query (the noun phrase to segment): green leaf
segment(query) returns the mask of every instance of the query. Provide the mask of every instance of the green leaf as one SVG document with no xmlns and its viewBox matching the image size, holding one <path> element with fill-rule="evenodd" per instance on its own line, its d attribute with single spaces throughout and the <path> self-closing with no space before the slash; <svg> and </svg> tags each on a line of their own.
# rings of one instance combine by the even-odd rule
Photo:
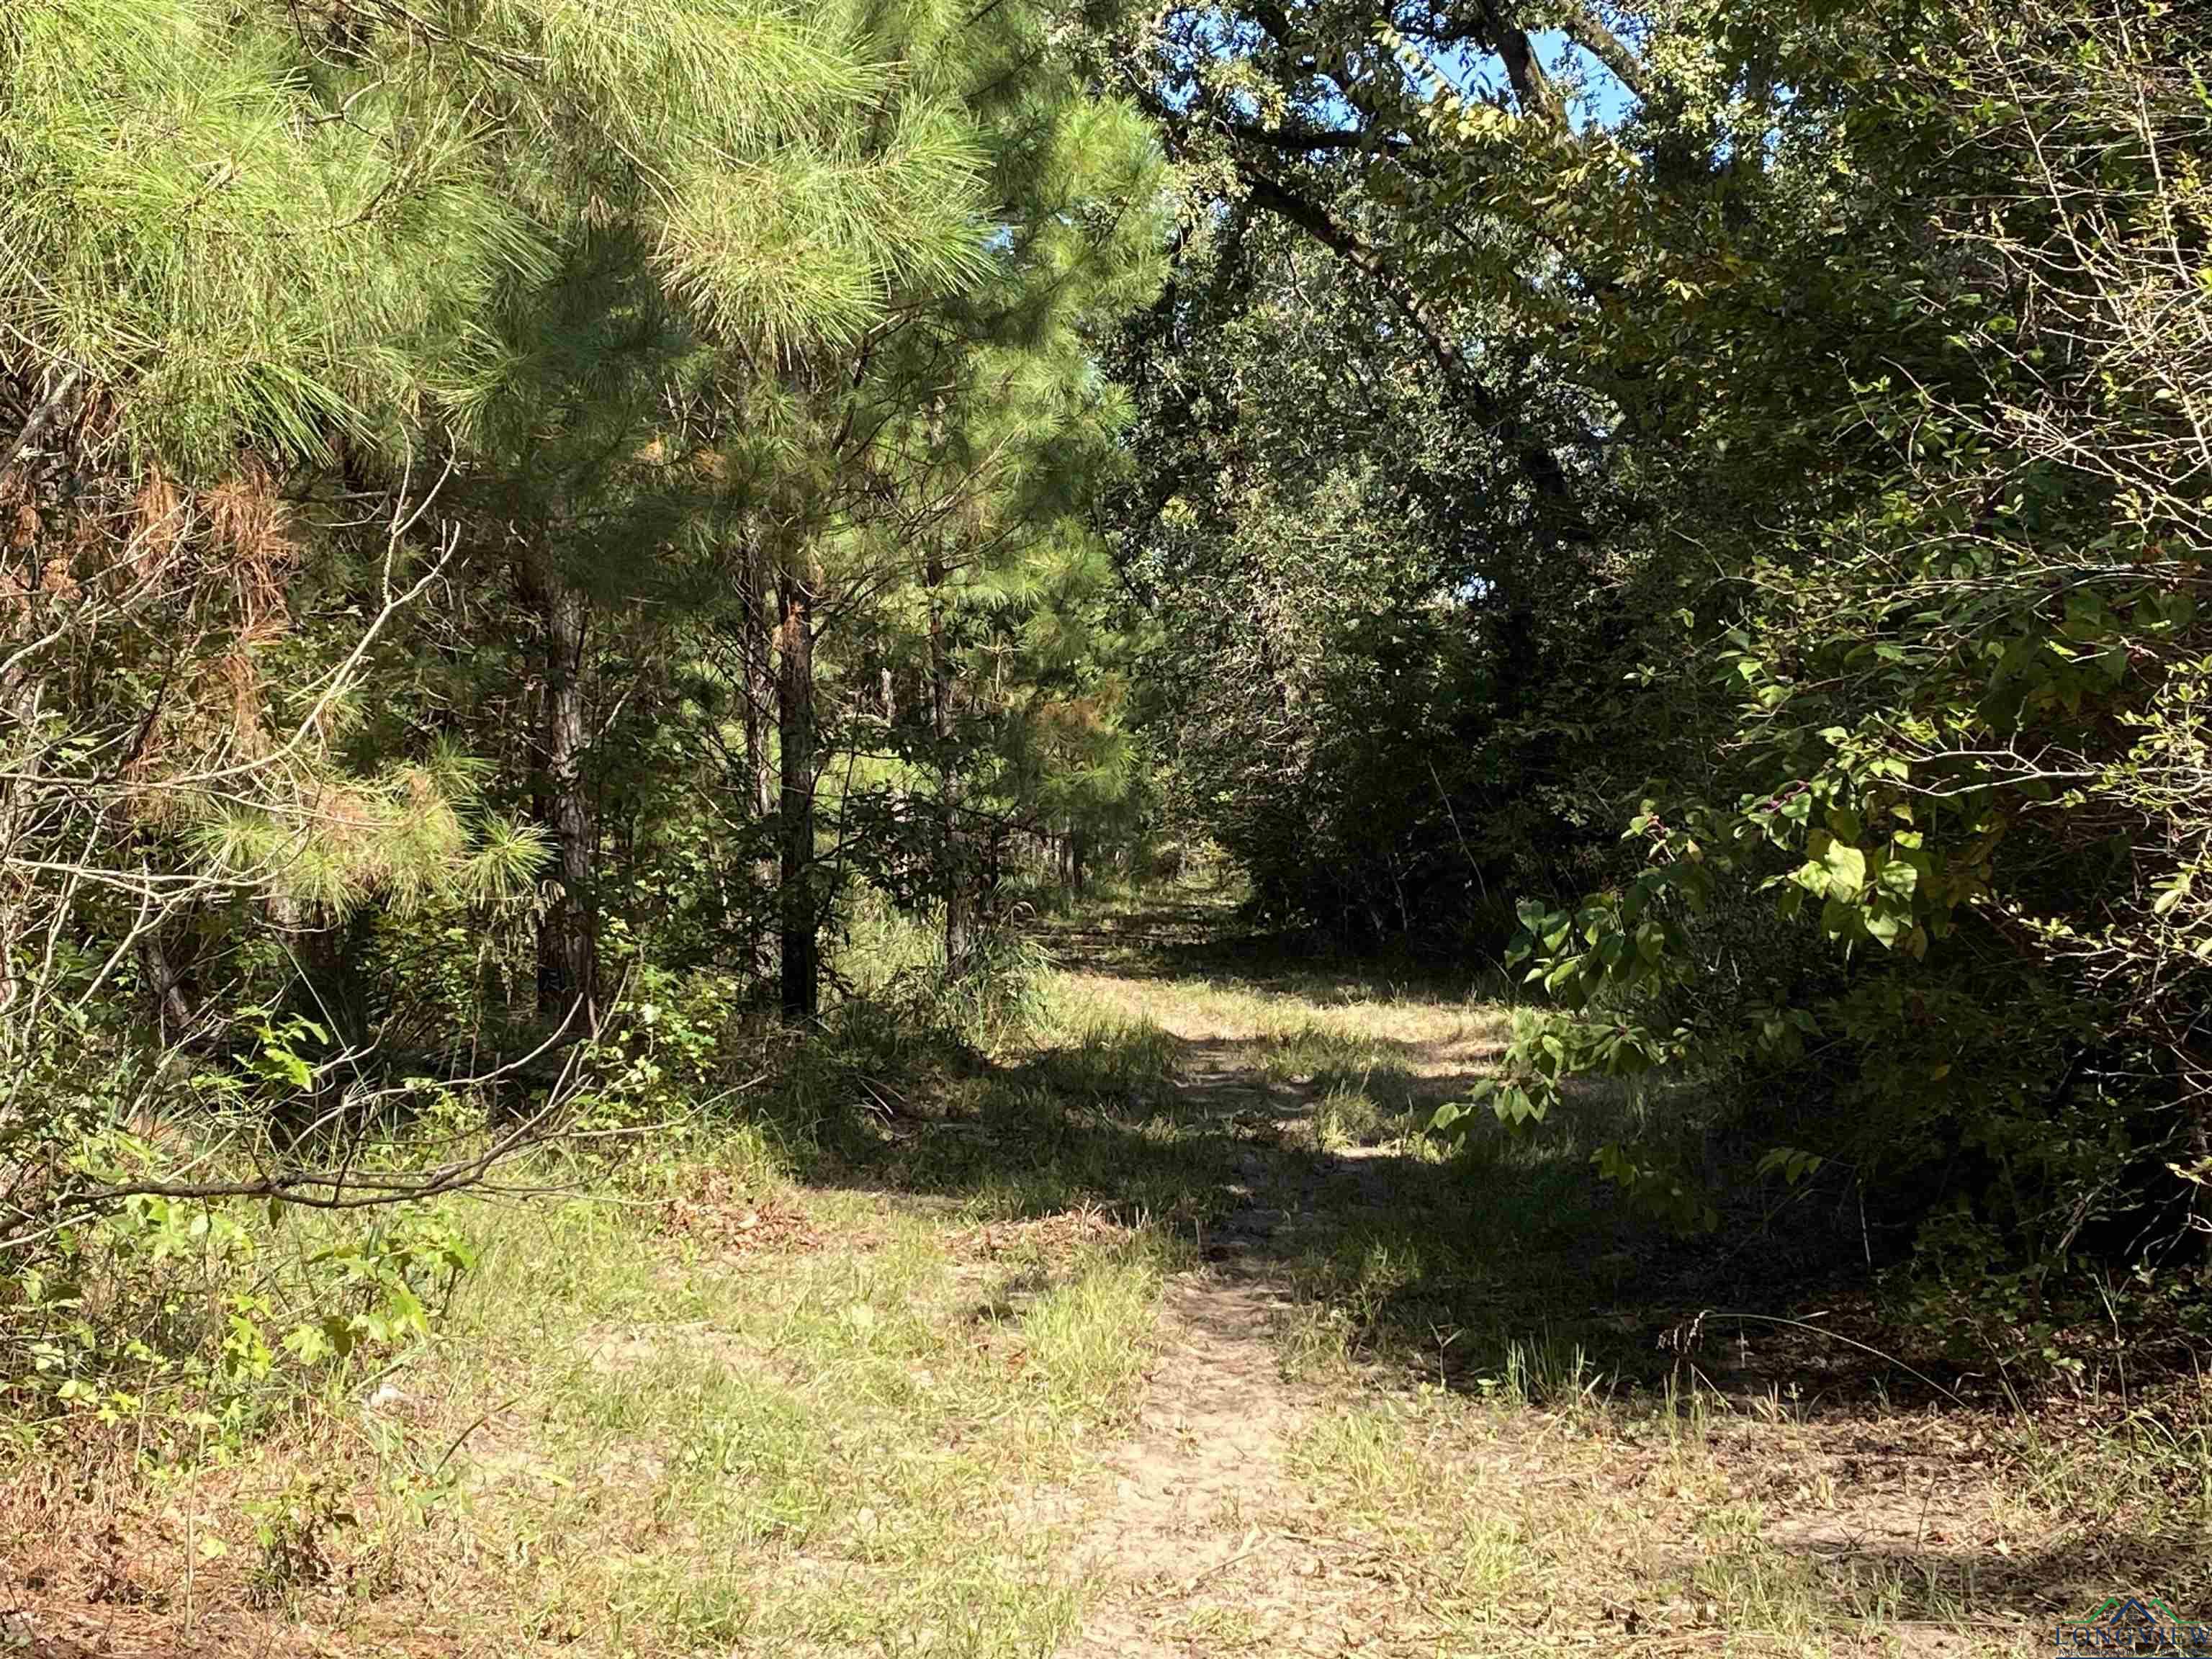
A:
<svg viewBox="0 0 2212 1659">
<path fill-rule="evenodd" d="M 1832 842 L 1827 848 L 1822 860 L 1832 878 L 1831 895 L 1838 897 L 1855 897 L 1864 889 L 1867 875 L 1866 855 L 1859 848 L 1842 842 Z"/>
</svg>

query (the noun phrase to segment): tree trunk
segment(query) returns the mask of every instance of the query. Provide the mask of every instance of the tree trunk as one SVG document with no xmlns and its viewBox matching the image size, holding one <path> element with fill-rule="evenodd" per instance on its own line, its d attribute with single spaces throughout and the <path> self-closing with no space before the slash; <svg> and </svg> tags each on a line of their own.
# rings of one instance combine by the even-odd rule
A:
<svg viewBox="0 0 2212 1659">
<path fill-rule="evenodd" d="M 583 660 L 588 605 L 582 592 L 555 573 L 545 572 L 538 584 L 544 625 L 544 696 L 541 719 L 538 813 L 554 840 L 556 860 L 556 885 L 538 925 L 538 1002 L 540 1017 L 560 1021 L 580 1014 L 580 1029 L 589 1029 L 596 1014 L 596 917 L 592 891 L 594 837 L 581 770 L 586 739 L 584 702 Z"/>
<path fill-rule="evenodd" d="M 751 814 L 757 823 L 765 826 L 775 811 L 775 780 L 767 728 L 777 696 L 772 658 L 774 629 L 770 616 L 766 550 L 757 544 L 745 549 L 743 568 L 743 611 L 740 642 L 744 696 L 744 756 Z M 764 857 L 755 864 L 747 916 L 748 950 L 753 972 L 765 974 L 768 969 L 765 896 L 779 890 L 776 860 Z"/>
<path fill-rule="evenodd" d="M 957 977 L 966 970 L 972 945 L 972 923 L 964 844 L 959 817 L 961 781 L 952 742 L 954 729 L 954 680 L 942 592 L 946 571 L 939 556 L 933 552 L 925 569 L 929 597 L 932 726 L 938 754 L 940 857 L 944 861 L 945 947 L 947 974 Z"/>
<path fill-rule="evenodd" d="M 194 1023 L 195 1012 L 187 994 L 183 975 L 174 967 L 164 946 L 158 927 L 147 931 L 138 940 L 137 951 L 142 971 L 154 1003 L 157 1037 L 161 1047 L 167 1048 L 179 1044 Z"/>
<path fill-rule="evenodd" d="M 781 969 L 782 1013 L 787 1024 L 803 1024 L 817 1016 L 819 1002 L 819 911 L 814 888 L 814 770 L 816 722 L 812 627 L 813 585 L 809 574 L 786 573 L 779 579 L 778 698 L 781 758 Z"/>
</svg>

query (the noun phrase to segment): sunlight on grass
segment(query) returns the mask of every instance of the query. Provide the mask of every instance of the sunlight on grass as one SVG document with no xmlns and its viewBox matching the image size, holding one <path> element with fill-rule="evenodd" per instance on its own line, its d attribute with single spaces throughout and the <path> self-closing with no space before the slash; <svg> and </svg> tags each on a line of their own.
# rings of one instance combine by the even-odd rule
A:
<svg viewBox="0 0 2212 1659">
<path fill-rule="evenodd" d="M 1539 1588 L 1526 1582 L 1538 1564 L 1524 1547 L 1518 1522 L 1504 1513 L 1474 1471 L 1455 1468 L 1419 1439 L 1420 1421 L 1386 1404 L 1341 1407 L 1320 1417 L 1293 1449 L 1291 1466 L 1320 1502 L 1387 1549 L 1400 1571 L 1412 1573 L 1455 1622 L 1480 1623 L 1495 1616 L 1504 1600 L 1518 1589 Z"/>
<path fill-rule="evenodd" d="M 1368 982 L 1332 980 L 1328 996 L 1319 1001 L 1300 991 L 1260 988 L 1197 976 L 1162 979 L 1063 975 L 1062 998 L 1153 1023 L 1172 1034 L 1262 1042 L 1261 1066 L 1272 1078 L 1352 1072 L 1392 1063 L 1425 1066 L 1488 1057 L 1501 1048 L 1510 1024 L 1507 1013 L 1495 1002 L 1443 999 L 1419 991 L 1392 992 Z"/>
<path fill-rule="evenodd" d="M 667 1237 L 659 1207 L 586 1200 L 497 1216 L 483 1270 L 410 1387 L 441 1399 L 447 1421 L 497 1402 L 497 1428 L 462 1455 L 456 1518 L 473 1535 L 514 1540 L 495 1594 L 529 1610 L 525 1626 L 538 1635 L 772 1652 L 927 1650 L 989 1656 L 1046 1653 L 1073 1626 L 1081 1591 L 1057 1566 L 1053 1496 L 1085 1475 L 1089 1450 L 1134 1407 L 1167 1255 L 1150 1235 L 1090 1223 L 1087 1241 L 1039 1243 L 981 1264 L 966 1259 L 961 1218 L 770 1182 L 732 1192 L 725 1201 L 752 1231 L 781 1229 L 758 1249 L 701 1249 L 692 1237 Z M 743 1150 L 725 1163 L 758 1172 Z"/>
<path fill-rule="evenodd" d="M 1161 1287 L 1162 1252 L 1141 1241 L 1131 1246 L 1091 1252 L 1068 1276 L 1042 1296 L 1021 1316 L 1022 1339 L 1030 1364 L 1043 1379 L 1047 1407 L 1054 1423 L 1073 1425 L 1076 1431 L 1116 1423 L 1131 1405 L 1147 1356 L 1146 1344 L 1133 1338 L 1147 1328 Z"/>
<path fill-rule="evenodd" d="M 1955 1571 L 1916 1574 L 1905 1559 L 1810 1552 L 1790 1544 L 1767 1506 L 1732 1495 L 1754 1460 L 1736 1450 L 1723 1458 L 1705 1437 L 1670 1435 L 1645 1408 L 1609 1407 L 1571 1419 L 1524 1403 L 1464 1399 L 1430 1390 L 1390 1399 L 1344 1388 L 1297 1443 L 1291 1465 L 1314 1503 L 1356 1534 L 1471 1651 L 1505 1644 L 1549 1652 L 1575 1631 L 1610 1625 L 1617 1639 L 1636 1637 L 1717 1653 L 1823 1655 L 1894 1650 L 1904 1636 L 1941 1628 L 1976 1652 L 2033 1652 L 2033 1628 L 2019 1622 L 1988 1626 Z"/>
</svg>

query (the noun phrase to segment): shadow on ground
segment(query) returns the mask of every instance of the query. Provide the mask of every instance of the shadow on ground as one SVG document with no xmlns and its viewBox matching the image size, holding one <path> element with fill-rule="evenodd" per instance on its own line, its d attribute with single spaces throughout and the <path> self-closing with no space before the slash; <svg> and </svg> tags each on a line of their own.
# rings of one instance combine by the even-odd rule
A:
<svg viewBox="0 0 2212 1659">
<path fill-rule="evenodd" d="M 2152 1585 L 2178 1605 L 2207 1594 L 2205 1551 L 2157 1529 L 2110 1524 L 2008 1533 L 1993 1517 L 1992 1497 L 2020 1443 L 2002 1412 L 1956 1400 L 1972 1382 L 1923 1357 L 1909 1365 L 1885 1357 L 1856 1265 L 1833 1224 L 1684 1242 L 1621 1210 L 1587 1167 L 1592 1142 L 1618 1133 L 1617 1101 L 1579 1097 L 1540 1134 L 1517 1138 L 1489 1123 L 1464 1155 L 1440 1158 L 1412 1132 L 1437 1101 L 1464 1094 L 1492 1050 L 1440 1015 L 1434 1041 L 1372 1030 L 1419 1017 L 1395 992 L 1334 969 L 1334 1004 L 1312 998 L 1310 963 L 1267 968 L 1255 954 L 1233 980 L 1194 942 L 1188 971 L 1159 963 L 1078 968 L 1073 988 L 1102 1018 L 1064 1043 L 969 1079 L 961 1109 L 940 1121 L 896 1121 L 814 1175 L 818 1181 L 931 1195 L 987 1219 L 1043 1217 L 1087 1207 L 1167 1228 L 1219 1276 L 1277 1310 L 1276 1344 L 1285 1373 L 1328 1375 L 1346 1357 L 1388 1391 L 1417 1379 L 1457 1395 L 1537 1410 L 1474 1414 L 1510 1445 L 1502 1461 L 1566 1491 L 1668 1492 L 1663 1438 L 1625 1436 L 1624 1423 L 1682 1420 L 1719 1471 L 1678 1516 L 1636 1522 L 1682 1540 L 1640 1559 L 1638 1598 L 1577 1613 L 1618 1637 L 1711 1645 L 1732 1624 L 1868 1632 L 1868 1652 L 2031 1651 L 2056 1620 L 2086 1613 L 2113 1591 Z M 1254 991 L 1369 1026 L 1358 1046 L 1318 1039 L 1299 1008 L 1266 1030 Z M 1442 1456 L 1499 1460 L 1497 1440 Z M 1718 1606 L 1720 1627 L 1698 1625 L 1698 1610 Z"/>
<path fill-rule="evenodd" d="M 1516 1136 L 1483 1115 L 1465 1152 L 1443 1158 L 1419 1133 L 1437 1102 L 1461 1097 L 1495 1060 L 1509 1018 L 1458 985 L 1334 961 L 1221 928 L 1221 906 L 1204 900 L 1049 928 L 1066 977 L 1060 1041 L 1018 1060 L 981 1066 L 948 1087 L 944 1116 L 896 1114 L 823 1153 L 814 1182 L 918 1195 L 988 1222 L 1088 1211 L 1163 1228 L 1211 1268 L 1207 1292 L 1177 1298 L 1186 1352 L 1252 1348 L 1254 1309 L 1265 1309 L 1283 1376 L 1339 1379 L 1338 1405 L 1381 1446 L 1404 1447 L 1369 1501 L 1406 1504 L 1407 1525 L 1463 1528 L 1490 1492 L 1528 1535 L 1590 1541 L 1590 1559 L 1558 1560 L 1559 1629 L 1623 1644 L 1725 1650 L 1729 1631 L 1758 1630 L 1813 1652 L 2050 1651 L 2050 1628 L 2120 1591 L 2151 1588 L 2186 1613 L 2212 1611 L 2206 1550 L 2180 1518 L 2202 1515 L 2204 1492 L 2175 1489 L 2138 1502 L 2113 1481 L 2199 1479 L 2204 1459 L 2137 1460 L 2124 1425 L 2078 1427 L 2079 1474 L 2059 1479 L 2039 1424 L 1995 1401 L 2002 1380 L 1964 1375 L 1923 1353 L 1884 1353 L 1895 1339 L 1875 1316 L 1860 1236 L 1848 1217 L 1797 1208 L 1687 1241 L 1625 1209 L 1589 1167 L 1595 1146 L 1621 1137 L 1632 1103 L 1597 1089 L 1571 1094 L 1539 1133 Z"/>
<path fill-rule="evenodd" d="M 1462 1000 L 1480 985 L 1501 992 L 1508 981 L 1496 967 L 1460 972 L 1413 957 L 1351 954 L 1324 935 L 1262 927 L 1244 918 L 1224 890 L 1195 890 L 1181 896 L 1147 897 L 1138 906 L 1039 916 L 1033 930 L 1064 965 L 1074 970 L 1163 981 L 1203 981 L 1300 997 L 1322 1007 L 1372 996 L 1377 990 Z"/>
<path fill-rule="evenodd" d="M 1791 1389 L 1802 1410 L 1875 1392 L 1902 1402 L 1929 1395 L 1928 1384 L 1860 1349 L 1802 1328 L 1708 1316 L 1716 1310 L 1783 1317 L 1806 1290 L 1851 1278 L 1833 1266 L 1837 1232 L 1685 1241 L 1623 1210 L 1588 1166 L 1593 1147 L 1618 1135 L 1620 1103 L 1588 1091 L 1533 1135 L 1482 1122 L 1465 1152 L 1443 1158 L 1419 1133 L 1437 1104 L 1464 1097 L 1499 1050 L 1443 1017 L 1475 1011 L 1467 991 L 1363 975 L 1354 966 L 1279 955 L 1264 938 L 1218 936 L 1220 906 L 1196 901 L 1048 933 L 1072 975 L 1070 996 L 1121 1017 L 1015 1064 L 985 1066 L 946 1118 L 893 1121 L 814 1172 L 815 1179 L 949 1197 L 990 1215 L 1041 1216 L 1084 1206 L 1168 1227 L 1222 1272 L 1260 1281 L 1290 1304 L 1286 1344 L 1343 1352 L 1454 1387 L 1534 1396 L 1594 1388 L 1695 1382 L 1740 1393 Z M 1393 1009 L 1442 1009 L 1443 1035 L 1333 1034 L 1325 1023 L 1346 1012 L 1386 1027 Z M 1277 1030 L 1220 1029 L 1222 999 L 1257 995 L 1285 1011 Z"/>
</svg>

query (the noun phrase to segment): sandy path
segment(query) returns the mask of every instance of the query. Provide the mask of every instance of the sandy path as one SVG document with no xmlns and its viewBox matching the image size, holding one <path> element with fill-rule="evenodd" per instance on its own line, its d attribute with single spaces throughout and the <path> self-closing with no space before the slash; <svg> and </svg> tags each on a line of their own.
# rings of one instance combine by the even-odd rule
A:
<svg viewBox="0 0 2212 1659">
<path fill-rule="evenodd" d="M 1358 1540 L 1334 1534 L 1292 1467 L 1299 1438 L 1326 1405 L 1316 1389 L 1285 1378 L 1271 1327 L 1289 1300 L 1238 1247 L 1272 1236 L 1314 1197 L 1311 1183 L 1287 1182 L 1279 1165 L 1258 1156 L 1246 1158 L 1206 1265 L 1176 1277 L 1164 1292 L 1158 1328 L 1158 1351 L 1134 1432 L 1106 1459 L 1113 1485 L 1083 1518 L 1073 1565 L 1095 1585 L 1081 1637 L 1062 1651 L 1079 1659 L 1242 1652 L 1332 1656 L 1434 1653 L 1437 1626 Z M 1228 1057 L 1239 1034 L 1193 1028 L 1188 1011 L 1164 1022 L 1186 1046 L 1176 1079 L 1188 1096 L 1224 1121 L 1261 1120 L 1291 1127 L 1307 1103 Z M 1364 1181 L 1357 1158 L 1333 1161 L 1334 1178 Z"/>
</svg>

